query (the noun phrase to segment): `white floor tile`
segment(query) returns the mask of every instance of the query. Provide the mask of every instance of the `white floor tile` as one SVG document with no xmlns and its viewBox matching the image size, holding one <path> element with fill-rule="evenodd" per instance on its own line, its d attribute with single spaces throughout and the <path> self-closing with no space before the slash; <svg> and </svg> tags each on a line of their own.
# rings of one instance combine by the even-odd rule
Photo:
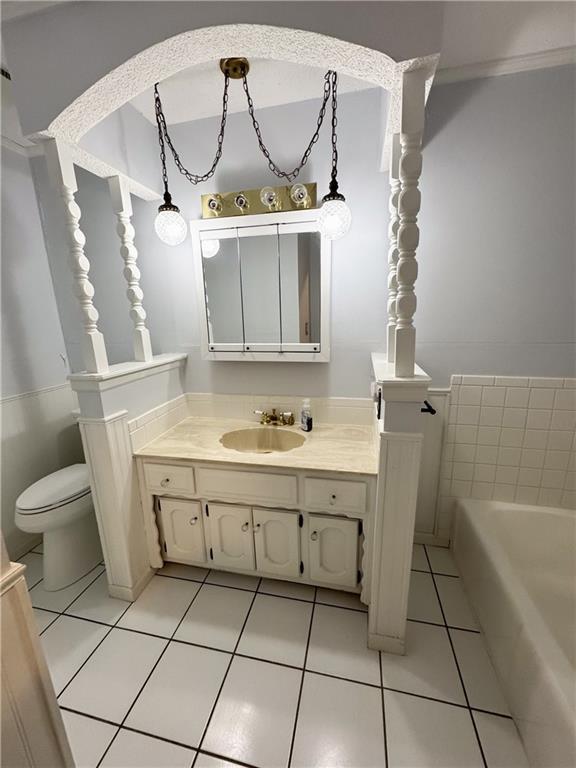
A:
<svg viewBox="0 0 576 768">
<path fill-rule="evenodd" d="M 83 663 L 109 631 L 108 627 L 68 617 L 60 617 L 41 635 L 41 641 L 57 696 Z"/>
<path fill-rule="evenodd" d="M 363 613 L 322 605 L 316 605 L 314 613 L 307 663 L 307 669 L 376 685 L 380 685 L 379 655 L 377 651 L 367 649 L 367 616 Z"/>
<path fill-rule="evenodd" d="M 453 627 L 461 627 L 467 629 L 479 629 L 478 624 L 472 612 L 460 579 L 456 579 L 451 577 L 435 576 L 435 579 L 447 624 Z"/>
<path fill-rule="evenodd" d="M 384 739 L 381 691 L 367 686 L 306 673 L 300 706 L 291 765 L 295 768 L 373 768 L 385 766 Z"/>
<path fill-rule="evenodd" d="M 388 768 L 482 768 L 483 762 L 469 712 L 467 709 L 399 693 L 384 691 L 388 754 L 389 758 Z"/>
<path fill-rule="evenodd" d="M 186 614 L 175 635 L 175 639 L 232 652 L 234 650 L 253 599 L 253 594 L 249 592 L 231 589 L 212 585 L 204 584 Z"/>
<path fill-rule="evenodd" d="M 34 615 L 39 634 L 43 632 L 48 626 L 58 619 L 58 614 L 51 612 L 46 611 L 41 609 L 33 608 Z"/>
<path fill-rule="evenodd" d="M 412 569 L 425 571 L 428 572 L 430 571 L 423 544 L 414 544 L 413 546 Z"/>
<path fill-rule="evenodd" d="M 466 690 L 471 706 L 477 708 L 508 715 L 509 710 L 503 695 L 495 672 L 485 646 L 484 640 L 481 634 L 456 630 L 450 630 L 451 635 Z"/>
<path fill-rule="evenodd" d="M 110 624 L 114 624 L 130 606 L 129 602 L 115 598 L 109 595 L 106 573 L 102 573 L 66 610 L 65 614 Z"/>
<path fill-rule="evenodd" d="M 411 622 L 407 623 L 406 653 L 404 656 L 382 653 L 382 663 L 383 683 L 386 687 L 461 704 L 466 704 L 460 680 L 447 633 L 445 628 Z"/>
<path fill-rule="evenodd" d="M 193 747 L 198 746 L 230 661 L 230 656 L 225 653 L 178 643 L 171 643 L 144 688 L 128 717 L 126 725 L 142 731 Z"/>
<path fill-rule="evenodd" d="M 408 618 L 417 620 L 443 624 L 443 620 L 432 577 L 429 573 L 422 573 L 413 571 L 411 572 L 408 608 Z"/>
<path fill-rule="evenodd" d="M 271 579 L 263 579 L 258 591 L 264 593 L 282 597 L 288 597 L 313 602 L 314 596 L 315 588 L 309 585 L 294 583 L 294 582 Z"/>
<path fill-rule="evenodd" d="M 117 629 L 113 629 L 84 666 L 60 698 L 60 705 L 117 723 L 122 721 L 165 646 L 166 640 Z"/>
<path fill-rule="evenodd" d="M 119 621 L 118 626 L 167 637 L 172 635 L 186 611 L 190 603 L 200 588 L 200 583 L 154 576 L 141 594 Z"/>
<path fill-rule="evenodd" d="M 102 768 L 190 768 L 194 759 L 195 754 L 193 750 L 180 746 L 168 743 L 149 736 L 125 730 L 121 730 L 115 739 L 101 764 Z"/>
<path fill-rule="evenodd" d="M 266 595 L 257 595 L 242 635 L 238 649 L 239 653 L 263 659 L 303 667 L 312 610 L 312 605 L 304 602 Z"/>
<path fill-rule="evenodd" d="M 488 768 L 528 768 L 529 764 L 519 735 L 513 720 L 482 713 L 474 712 L 474 717 L 486 759 Z"/>
<path fill-rule="evenodd" d="M 212 584 L 254 591 L 258 588 L 259 578 L 252 576 L 222 571 L 211 570 L 205 581 Z"/>
<path fill-rule="evenodd" d="M 450 549 L 440 547 L 428 546 L 426 547 L 431 566 L 432 572 L 436 574 L 444 574 L 448 575 L 459 576 L 459 573 L 454 558 L 453 554 Z"/>
<path fill-rule="evenodd" d="M 30 552 L 19 559 L 19 563 L 26 565 L 25 578 L 29 590 L 43 579 L 43 555 Z"/>
<path fill-rule="evenodd" d="M 117 731 L 118 727 L 61 709 L 61 712 L 76 768 L 95 768 Z"/>
<path fill-rule="evenodd" d="M 219 698 L 202 747 L 208 751 L 233 759 L 268 768 L 284 768 L 287 764 L 295 718 L 301 679 L 300 671 L 259 661 L 235 657 Z"/>
<path fill-rule="evenodd" d="M 210 569 L 208 569 L 177 563 L 166 563 L 163 568 L 157 571 L 157 575 L 166 576 L 203 582 Z"/>
<path fill-rule="evenodd" d="M 30 591 L 31 602 L 34 607 L 43 608 L 58 612 L 63 612 L 80 594 L 85 589 L 91 584 L 104 569 L 101 565 L 91 571 L 91 572 L 75 583 L 61 590 L 50 592 L 44 589 L 43 582 L 41 582 Z"/>
<path fill-rule="evenodd" d="M 199 754 L 193 768 L 238 768 L 238 763 L 232 763 L 226 760 L 203 754 Z"/>
<path fill-rule="evenodd" d="M 43 542 L 42 542 L 38 544 L 38 545 L 34 547 L 32 551 L 35 553 L 43 554 Z"/>
<path fill-rule="evenodd" d="M 363 611 L 368 611 L 367 606 L 360 601 L 359 595 L 351 593 L 322 588 L 318 588 L 316 599 L 318 603 L 336 606 L 337 607 L 350 608 Z"/>
</svg>

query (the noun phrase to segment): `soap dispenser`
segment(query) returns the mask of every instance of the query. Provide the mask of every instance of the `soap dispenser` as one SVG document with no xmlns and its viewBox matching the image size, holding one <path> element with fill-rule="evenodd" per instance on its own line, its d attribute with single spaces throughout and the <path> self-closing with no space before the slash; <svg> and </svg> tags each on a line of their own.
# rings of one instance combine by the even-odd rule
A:
<svg viewBox="0 0 576 768">
<path fill-rule="evenodd" d="M 306 432 L 312 431 L 313 426 L 312 411 L 311 413 L 310 399 L 305 398 L 302 403 L 300 418 L 300 425 L 302 430 Z"/>
</svg>

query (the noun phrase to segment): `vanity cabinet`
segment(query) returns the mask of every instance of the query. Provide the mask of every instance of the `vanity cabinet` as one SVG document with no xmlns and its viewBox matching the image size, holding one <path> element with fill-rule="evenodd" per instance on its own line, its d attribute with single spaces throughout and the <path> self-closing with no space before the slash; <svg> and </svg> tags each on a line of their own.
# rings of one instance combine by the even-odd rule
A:
<svg viewBox="0 0 576 768">
<path fill-rule="evenodd" d="M 165 560 L 343 589 L 365 594 L 366 586 L 361 584 L 362 570 L 370 566 L 363 562 L 365 529 L 370 529 L 369 508 L 375 492 L 373 478 L 345 473 L 311 473 L 304 470 L 279 470 L 260 467 L 248 469 L 202 463 L 139 460 L 139 473 L 148 539 L 151 565 L 159 568 Z"/>
</svg>

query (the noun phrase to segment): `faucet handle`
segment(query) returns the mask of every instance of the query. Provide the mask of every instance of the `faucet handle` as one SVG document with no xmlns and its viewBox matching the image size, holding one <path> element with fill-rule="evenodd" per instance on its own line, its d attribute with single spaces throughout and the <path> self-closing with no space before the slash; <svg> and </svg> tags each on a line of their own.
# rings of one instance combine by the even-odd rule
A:
<svg viewBox="0 0 576 768">
<path fill-rule="evenodd" d="M 252 412 L 256 415 L 262 416 L 265 413 L 263 412 L 265 411 L 256 409 Z"/>
</svg>

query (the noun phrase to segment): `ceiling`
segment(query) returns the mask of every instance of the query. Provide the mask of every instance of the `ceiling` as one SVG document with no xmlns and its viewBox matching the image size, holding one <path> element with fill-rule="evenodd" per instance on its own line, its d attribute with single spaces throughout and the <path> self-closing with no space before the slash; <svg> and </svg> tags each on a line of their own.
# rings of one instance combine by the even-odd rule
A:
<svg viewBox="0 0 576 768">
<path fill-rule="evenodd" d="M 159 90 L 167 122 L 172 125 L 215 116 L 221 114 L 224 79 L 219 67 L 219 62 L 213 62 L 189 68 L 163 81 Z M 251 59 L 248 80 L 249 88 L 256 110 L 268 107 L 319 98 L 323 93 L 325 71 L 315 67 L 263 59 Z M 230 80 L 228 109 L 230 113 L 240 112 L 247 109 L 246 97 L 240 80 Z M 153 89 L 149 88 L 130 102 L 148 120 L 155 124 Z M 351 77 L 339 76 L 338 89 L 340 93 L 360 90 L 372 87 L 369 83 Z"/>
</svg>

